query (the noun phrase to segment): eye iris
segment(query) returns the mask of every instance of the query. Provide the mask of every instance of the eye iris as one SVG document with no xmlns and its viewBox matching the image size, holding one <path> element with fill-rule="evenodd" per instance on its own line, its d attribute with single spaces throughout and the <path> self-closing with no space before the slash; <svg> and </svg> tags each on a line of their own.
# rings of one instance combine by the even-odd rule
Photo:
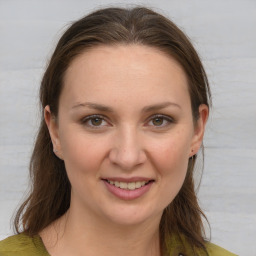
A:
<svg viewBox="0 0 256 256">
<path fill-rule="evenodd" d="M 91 119 L 91 121 L 92 125 L 97 126 L 101 125 L 102 123 L 102 119 L 100 118 L 95 118 Z"/>
<path fill-rule="evenodd" d="M 159 117 L 157 117 L 152 120 L 154 121 L 152 121 L 155 126 L 159 126 L 163 124 L 163 118 Z"/>
</svg>

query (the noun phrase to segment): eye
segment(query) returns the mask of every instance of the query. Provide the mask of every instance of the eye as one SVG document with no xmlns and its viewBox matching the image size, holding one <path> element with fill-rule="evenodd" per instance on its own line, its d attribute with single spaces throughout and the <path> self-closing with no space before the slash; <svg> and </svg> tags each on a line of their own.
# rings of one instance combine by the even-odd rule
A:
<svg viewBox="0 0 256 256">
<path fill-rule="evenodd" d="M 104 126 L 108 126 L 108 122 L 105 120 L 104 116 L 98 115 L 92 115 L 88 116 L 82 119 L 82 124 L 92 128 L 99 128 Z"/>
<path fill-rule="evenodd" d="M 152 121 L 153 125 L 157 126 L 161 126 L 164 122 L 165 121 L 163 117 L 155 117 Z"/>
<path fill-rule="evenodd" d="M 171 118 L 171 117 L 163 115 L 161 115 L 157 114 L 159 115 L 155 115 L 151 117 L 149 123 L 147 123 L 151 126 L 159 127 L 159 128 L 168 126 L 169 125 L 175 121 Z"/>
</svg>

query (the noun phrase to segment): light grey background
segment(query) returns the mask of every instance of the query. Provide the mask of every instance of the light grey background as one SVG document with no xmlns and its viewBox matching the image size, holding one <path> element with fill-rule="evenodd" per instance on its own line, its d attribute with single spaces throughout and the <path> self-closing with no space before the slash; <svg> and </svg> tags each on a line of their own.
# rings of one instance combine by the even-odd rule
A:
<svg viewBox="0 0 256 256">
<path fill-rule="evenodd" d="M 199 192 L 200 202 L 210 221 L 212 229 L 212 241 L 240 255 L 247 256 L 256 255 L 256 148 L 256 0 L 193 0 L 157 0 L 145 1 L 128 1 L 132 4 L 145 4 L 167 15 L 188 34 L 202 58 L 210 81 L 213 95 L 213 107 L 205 140 L 206 154 L 204 174 Z M 38 123 L 37 95 L 41 77 L 47 61 L 60 35 L 70 22 L 99 7 L 117 3 L 125 7 L 125 1 L 53 0 L 36 1 L 22 0 L 0 0 L 0 208 L 0 239 L 12 234 L 10 227 L 10 220 L 15 209 L 26 191 L 29 159 Z"/>
</svg>

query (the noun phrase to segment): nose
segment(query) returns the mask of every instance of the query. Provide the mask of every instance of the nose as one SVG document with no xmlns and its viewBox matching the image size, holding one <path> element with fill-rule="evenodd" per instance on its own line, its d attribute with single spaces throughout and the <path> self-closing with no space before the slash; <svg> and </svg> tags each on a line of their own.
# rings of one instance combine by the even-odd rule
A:
<svg viewBox="0 0 256 256">
<path fill-rule="evenodd" d="M 110 151 L 109 156 L 110 161 L 114 164 L 119 166 L 122 170 L 126 170 L 128 171 L 133 169 L 140 165 L 141 165 L 145 162 L 147 158 L 146 153 L 141 144 L 141 136 L 139 136 L 135 129 L 129 128 L 130 129 L 125 129 L 121 132 L 115 135 L 115 139 L 113 141 L 113 146 Z"/>
</svg>

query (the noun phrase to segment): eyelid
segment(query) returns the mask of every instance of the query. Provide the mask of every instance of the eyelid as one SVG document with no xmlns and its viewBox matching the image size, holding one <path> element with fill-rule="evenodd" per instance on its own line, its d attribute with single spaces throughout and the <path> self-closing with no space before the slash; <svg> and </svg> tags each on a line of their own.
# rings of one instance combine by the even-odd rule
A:
<svg viewBox="0 0 256 256">
<path fill-rule="evenodd" d="M 163 128 L 172 124 L 175 123 L 175 119 L 172 117 L 168 115 L 160 114 L 155 114 L 151 116 L 148 119 L 147 123 L 148 123 L 154 119 L 155 118 L 163 118 L 163 120 L 168 121 L 168 124 L 163 126 L 153 126 L 156 128 Z M 152 126 L 154 125 L 149 125 Z"/>
<path fill-rule="evenodd" d="M 108 124 L 111 122 L 109 122 L 107 117 L 103 115 L 99 114 L 91 114 L 93 115 L 89 115 L 81 119 L 81 123 L 84 125 L 88 125 L 86 126 L 94 129 L 99 129 L 105 126 L 107 125 L 94 126 L 94 125 L 85 124 L 89 121 L 94 118 L 99 118 L 108 123 Z"/>
<path fill-rule="evenodd" d="M 95 129 L 99 129 L 103 127 L 110 126 L 111 126 L 111 124 L 109 120 L 106 116 L 99 114 L 91 114 L 93 115 L 89 115 L 81 119 L 81 120 L 82 125 L 85 125 L 90 128 Z M 175 119 L 172 117 L 168 115 L 160 114 L 155 114 L 151 116 L 146 120 L 146 126 L 152 126 L 159 129 L 164 128 L 174 123 L 175 123 Z M 108 123 L 108 125 L 101 125 L 97 126 L 91 125 L 87 123 L 89 121 L 94 118 L 99 118 Z M 149 125 L 147 124 L 155 118 L 161 118 L 169 123 L 166 123 L 168 124 L 158 126 L 154 125 Z"/>
</svg>

